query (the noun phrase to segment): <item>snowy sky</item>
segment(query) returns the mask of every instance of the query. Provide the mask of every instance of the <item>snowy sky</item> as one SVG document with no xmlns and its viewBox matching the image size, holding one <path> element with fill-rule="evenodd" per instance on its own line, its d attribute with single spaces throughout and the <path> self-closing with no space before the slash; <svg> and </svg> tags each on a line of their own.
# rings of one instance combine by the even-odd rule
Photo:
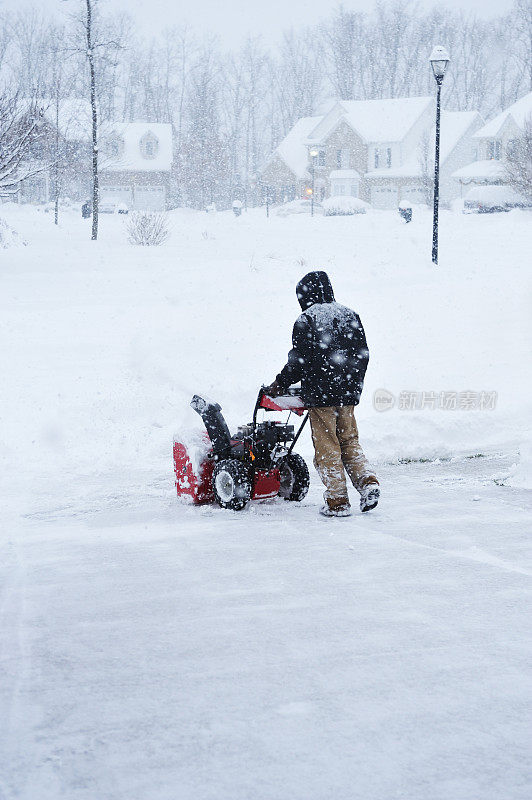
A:
<svg viewBox="0 0 532 800">
<path fill-rule="evenodd" d="M 238 46 L 247 33 L 260 31 L 268 45 L 274 43 L 285 28 L 314 24 L 331 12 L 338 5 L 337 0 L 285 0 L 178 0 L 100 0 L 103 7 L 107 6 L 111 9 L 128 11 L 146 35 L 156 34 L 163 28 L 186 20 L 196 29 L 219 34 L 225 46 L 230 47 Z M 505 12 L 513 6 L 513 0 L 441 0 L 438 5 L 486 16 Z M 80 0 L 8 0 L 0 0 L 0 7 L 14 10 L 26 6 L 32 6 L 61 12 L 76 7 Z M 374 0 L 343 0 L 343 6 L 349 9 L 370 10 L 374 5 Z M 420 7 L 429 8 L 435 4 L 434 0 L 419 0 Z"/>
</svg>

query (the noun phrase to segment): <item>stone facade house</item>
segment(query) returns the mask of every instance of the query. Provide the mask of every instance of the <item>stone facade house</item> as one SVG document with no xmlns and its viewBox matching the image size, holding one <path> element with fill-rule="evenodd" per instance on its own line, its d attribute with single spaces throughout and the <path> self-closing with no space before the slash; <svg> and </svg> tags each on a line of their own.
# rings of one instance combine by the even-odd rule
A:
<svg viewBox="0 0 532 800">
<path fill-rule="evenodd" d="M 293 196 L 303 196 L 313 184 L 317 201 L 331 196 L 348 195 L 360 198 L 379 208 L 395 208 L 401 202 L 426 202 L 432 186 L 434 155 L 434 135 L 435 101 L 431 96 L 364 101 L 343 101 L 335 103 L 324 116 L 301 119 L 274 152 L 262 171 L 261 179 L 278 203 L 285 199 L 277 176 L 282 175 L 282 184 L 291 186 Z M 452 172 L 469 161 L 472 153 L 471 136 L 482 122 L 477 112 L 444 112 L 442 116 L 441 141 L 441 194 L 443 203 L 450 203 L 458 193 L 451 176 Z M 285 158 L 288 150 L 292 158 Z"/>
<path fill-rule="evenodd" d="M 109 124 L 102 131 L 100 147 L 100 200 L 102 207 L 122 205 L 131 210 L 161 211 L 167 209 L 173 156 L 172 128 L 170 124 L 133 122 Z"/>
</svg>

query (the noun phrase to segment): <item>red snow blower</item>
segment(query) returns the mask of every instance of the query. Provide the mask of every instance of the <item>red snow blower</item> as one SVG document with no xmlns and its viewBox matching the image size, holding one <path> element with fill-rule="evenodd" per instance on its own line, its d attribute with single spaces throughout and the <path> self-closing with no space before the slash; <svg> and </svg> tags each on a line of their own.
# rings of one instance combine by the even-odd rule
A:
<svg viewBox="0 0 532 800">
<path fill-rule="evenodd" d="M 310 480 L 307 465 L 301 456 L 292 451 L 308 418 L 304 405 L 295 388 L 283 397 L 270 398 L 262 387 L 259 393 L 251 423 L 241 426 L 232 437 L 218 405 L 195 395 L 190 406 L 202 417 L 207 432 L 202 441 L 186 445 L 175 440 L 173 449 L 177 496 L 189 495 L 195 504 L 216 502 L 223 508 L 242 510 L 250 499 L 266 499 L 278 496 L 291 501 L 301 501 L 307 494 Z M 258 411 L 290 411 L 287 422 L 269 421 L 257 422 Z M 296 433 L 295 426 L 288 424 L 291 413 L 305 417 Z"/>
</svg>

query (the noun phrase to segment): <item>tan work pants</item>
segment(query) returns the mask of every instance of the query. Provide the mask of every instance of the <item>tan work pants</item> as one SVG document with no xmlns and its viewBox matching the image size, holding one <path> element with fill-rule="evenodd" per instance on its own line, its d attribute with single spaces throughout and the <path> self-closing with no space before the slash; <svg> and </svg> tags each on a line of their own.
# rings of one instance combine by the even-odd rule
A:
<svg viewBox="0 0 532 800">
<path fill-rule="evenodd" d="M 327 500 L 339 500 L 348 498 L 345 474 L 347 472 L 355 488 L 360 492 L 369 484 L 378 484 L 377 478 L 368 463 L 359 443 L 357 426 L 354 415 L 354 406 L 344 406 L 342 407 L 326 407 L 312 408 L 309 415 L 315 454 L 314 464 L 326 489 L 323 497 Z"/>
</svg>

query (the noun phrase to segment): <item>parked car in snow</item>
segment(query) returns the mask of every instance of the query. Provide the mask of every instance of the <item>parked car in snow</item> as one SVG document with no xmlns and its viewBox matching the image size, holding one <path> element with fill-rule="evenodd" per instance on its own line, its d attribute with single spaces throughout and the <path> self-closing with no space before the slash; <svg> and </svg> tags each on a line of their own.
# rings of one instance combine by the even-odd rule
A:
<svg viewBox="0 0 532 800">
<path fill-rule="evenodd" d="M 298 199 L 285 203 L 277 209 L 277 215 L 282 216 L 286 216 L 294 214 L 302 214 L 311 213 L 311 200 L 304 198 L 302 199 Z M 314 201 L 314 213 L 319 214 L 323 213 L 323 208 L 321 203 L 315 200 Z"/>
<path fill-rule="evenodd" d="M 365 214 L 370 205 L 358 198 L 350 196 L 337 195 L 326 199 L 322 203 L 325 216 L 337 216 L 346 215 Z"/>
<path fill-rule="evenodd" d="M 113 213 L 124 214 L 129 214 L 129 209 L 126 203 L 108 200 L 104 200 L 99 202 L 99 212 L 102 213 L 115 214 Z"/>
<path fill-rule="evenodd" d="M 500 185 L 484 185 L 480 186 L 476 186 L 469 190 L 464 199 L 464 213 L 488 213 L 507 212 L 514 208 L 531 208 L 532 204 L 508 186 Z"/>
</svg>

